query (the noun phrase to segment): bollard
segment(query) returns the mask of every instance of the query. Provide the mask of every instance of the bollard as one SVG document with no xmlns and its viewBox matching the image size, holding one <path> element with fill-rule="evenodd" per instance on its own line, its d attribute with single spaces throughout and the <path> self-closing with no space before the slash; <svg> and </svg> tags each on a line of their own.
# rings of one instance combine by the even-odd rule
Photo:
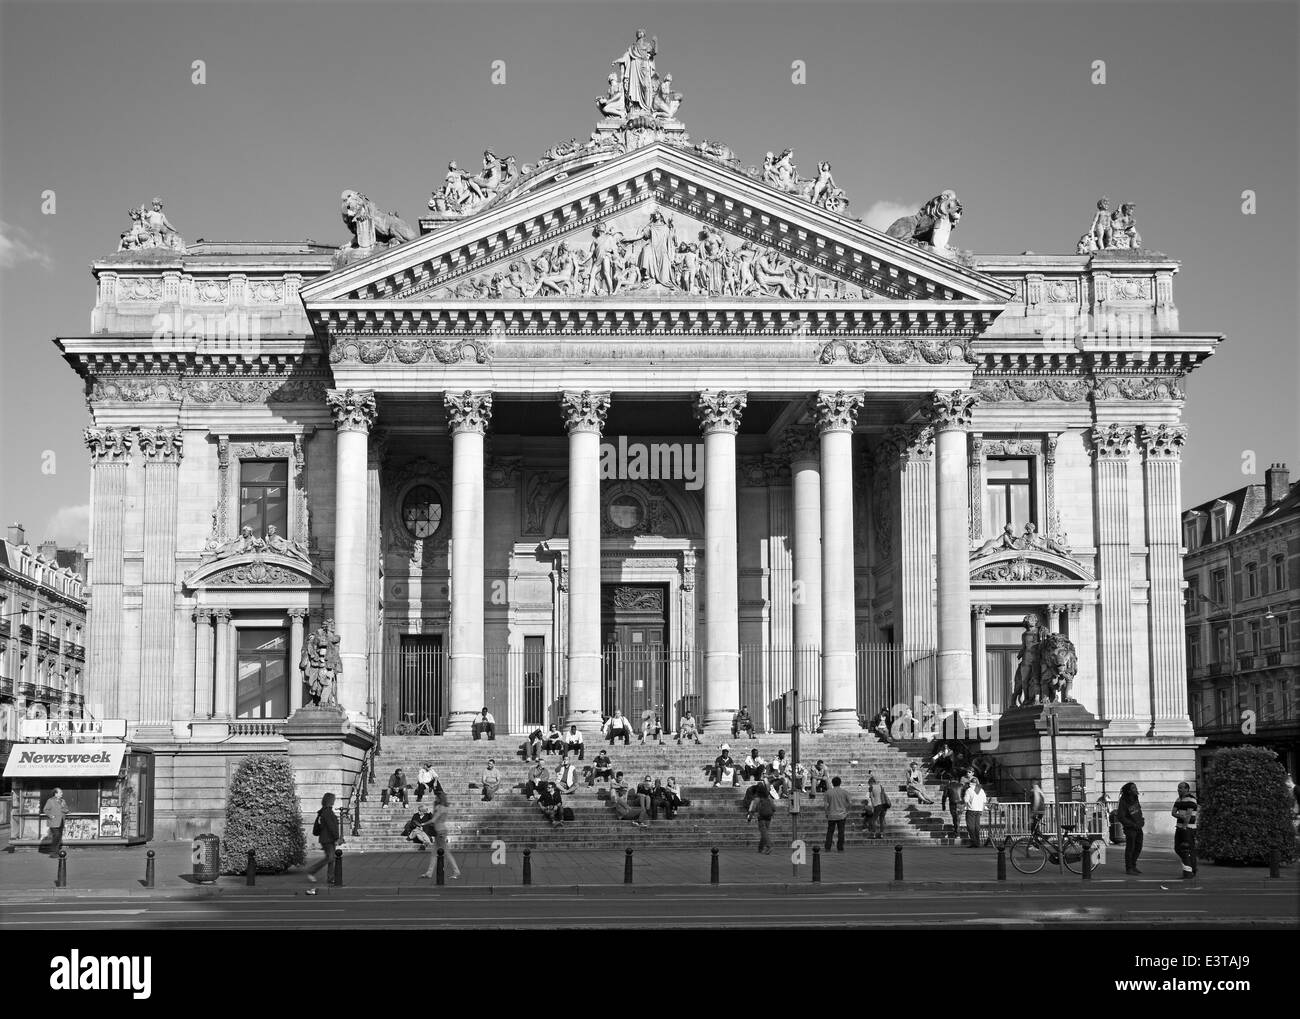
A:
<svg viewBox="0 0 1300 1019">
<path fill-rule="evenodd" d="M 335 868 L 334 885 L 337 887 L 342 887 L 344 883 L 343 876 L 343 853 L 341 849 L 335 849 Z"/>
<path fill-rule="evenodd" d="M 147 889 L 155 886 L 155 851 L 149 849 L 146 856 L 146 868 L 144 885 Z"/>
<path fill-rule="evenodd" d="M 811 879 L 813 883 L 820 883 L 821 879 L 821 861 L 820 857 L 821 851 L 821 847 L 813 846 L 812 874 Z"/>
<path fill-rule="evenodd" d="M 441 848 L 437 849 L 436 872 L 436 885 L 441 886 L 445 885 L 445 850 Z"/>
<path fill-rule="evenodd" d="M 899 881 L 904 881 L 903 858 L 903 849 L 902 845 L 895 845 L 894 870 L 894 880 Z"/>
<path fill-rule="evenodd" d="M 531 849 L 525 848 L 523 854 L 522 884 L 529 887 L 532 883 Z"/>
<path fill-rule="evenodd" d="M 1085 840 L 1082 861 L 1082 880 L 1092 880 L 1092 849 L 1091 840 Z"/>
<path fill-rule="evenodd" d="M 710 883 L 714 885 L 718 885 L 720 880 L 719 869 L 719 851 L 716 847 L 711 850 L 710 879 Z"/>
<path fill-rule="evenodd" d="M 997 846 L 997 865 L 996 876 L 998 881 L 1004 881 L 1007 879 L 1006 860 L 1006 844 L 1005 841 Z"/>
<path fill-rule="evenodd" d="M 1280 851 L 1275 848 L 1270 850 L 1269 857 L 1269 878 L 1280 878 Z"/>
<path fill-rule="evenodd" d="M 633 850 L 629 847 L 625 852 L 624 884 L 633 884 Z"/>
<path fill-rule="evenodd" d="M 62 849 L 59 852 L 55 886 L 58 887 L 67 887 L 67 882 L 66 859 L 67 855 L 66 850 Z"/>
<path fill-rule="evenodd" d="M 255 885 L 256 875 L 256 859 L 255 850 L 250 848 L 247 852 L 246 871 L 246 883 L 249 887 Z"/>
</svg>

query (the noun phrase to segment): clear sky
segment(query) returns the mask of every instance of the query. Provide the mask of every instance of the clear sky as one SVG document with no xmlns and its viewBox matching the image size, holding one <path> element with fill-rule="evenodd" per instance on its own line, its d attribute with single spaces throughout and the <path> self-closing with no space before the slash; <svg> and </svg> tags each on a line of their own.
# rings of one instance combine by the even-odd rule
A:
<svg viewBox="0 0 1300 1019">
<path fill-rule="evenodd" d="M 302 239 L 343 243 L 337 195 L 352 186 L 413 222 L 453 158 L 476 169 L 485 146 L 530 162 L 555 142 L 589 134 L 610 63 L 642 26 L 659 38 L 658 66 L 685 96 L 679 115 L 693 136 L 724 141 L 752 164 L 767 150 L 793 145 L 805 175 L 824 157 L 853 201 L 850 212 L 874 224 L 949 187 L 958 191 L 966 211 L 953 243 L 979 252 L 1071 252 L 1100 195 L 1135 203 L 1145 244 L 1184 262 L 1174 288 L 1184 330 L 1226 332 L 1230 342 L 1188 381 L 1185 505 L 1263 478 L 1268 462 L 1283 459 L 1300 471 L 1297 332 L 1297 6 L 1293 3 L 936 3 L 707 2 L 495 3 L 272 2 L 68 3 L 0 3 L 0 515 L 27 524 L 29 540 L 85 538 L 89 469 L 80 431 L 89 421 L 79 380 L 56 353 L 51 337 L 86 332 L 94 296 L 89 260 L 114 249 L 130 208 L 161 194 L 169 217 L 186 239 Z M 1240 212 L 1245 188 L 1257 192 L 1258 214 Z M 1092 61 L 1106 60 L 1106 84 L 1090 83 Z M 207 84 L 191 83 L 194 60 L 206 61 Z M 806 61 L 807 84 L 791 83 L 794 60 Z M 1254 450 L 1258 473 L 1243 477 L 1243 452 Z M 56 192 L 55 214 L 41 213 L 46 190 Z M 497 60 L 505 62 L 505 84 L 490 81 Z"/>
</svg>

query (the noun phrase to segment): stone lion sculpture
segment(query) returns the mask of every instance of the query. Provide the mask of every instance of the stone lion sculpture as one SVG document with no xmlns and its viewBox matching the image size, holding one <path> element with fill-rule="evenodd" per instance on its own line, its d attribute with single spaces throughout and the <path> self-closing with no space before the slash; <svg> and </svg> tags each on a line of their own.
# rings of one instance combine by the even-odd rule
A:
<svg viewBox="0 0 1300 1019">
<path fill-rule="evenodd" d="M 914 243 L 930 245 L 942 252 L 949 248 L 949 237 L 961 219 L 963 208 L 954 191 L 945 190 L 938 195 L 926 202 L 915 215 L 898 218 L 887 230 L 887 235 Z"/>
<path fill-rule="evenodd" d="M 353 235 L 352 242 L 340 247 L 340 256 L 344 258 L 372 248 L 379 242 L 392 246 L 415 239 L 419 234 L 394 213 L 384 213 L 361 192 L 349 189 L 342 192 L 341 214 L 343 221 Z"/>
<path fill-rule="evenodd" d="M 1077 671 L 1077 656 L 1075 647 L 1070 639 L 1060 634 L 1051 634 L 1042 640 L 1040 648 L 1041 673 L 1040 694 L 1044 702 L 1059 701 L 1063 703 L 1074 703 L 1069 695 L 1071 686 Z"/>
</svg>

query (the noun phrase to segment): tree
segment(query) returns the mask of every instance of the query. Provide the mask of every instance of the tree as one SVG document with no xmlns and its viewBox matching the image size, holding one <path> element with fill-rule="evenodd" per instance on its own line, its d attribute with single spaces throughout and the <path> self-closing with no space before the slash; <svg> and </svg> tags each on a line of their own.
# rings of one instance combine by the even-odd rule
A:
<svg viewBox="0 0 1300 1019">
<path fill-rule="evenodd" d="M 258 873 L 278 873 L 305 862 L 305 842 L 302 819 L 292 767 L 286 755 L 252 754 L 241 761 L 232 778 L 228 794 L 225 829 L 221 844 L 221 869 L 224 874 L 245 874 L 247 869 L 247 854 L 250 849 L 255 850 Z"/>
<path fill-rule="evenodd" d="M 1201 855 L 1220 863 L 1260 866 L 1268 863 L 1270 850 L 1277 849 L 1283 862 L 1294 860 L 1296 853 L 1296 841 L 1290 818 L 1290 799 L 1285 785 L 1286 773 L 1273 752 L 1260 747 L 1242 746 L 1220 750 L 1214 754 L 1212 767 L 1207 777 L 1207 790 L 1199 817 L 1198 850 Z"/>
</svg>

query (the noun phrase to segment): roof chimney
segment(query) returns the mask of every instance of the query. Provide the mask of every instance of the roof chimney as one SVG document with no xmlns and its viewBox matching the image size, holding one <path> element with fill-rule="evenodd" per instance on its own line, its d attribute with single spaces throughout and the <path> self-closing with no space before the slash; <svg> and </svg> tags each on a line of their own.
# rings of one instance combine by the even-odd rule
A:
<svg viewBox="0 0 1300 1019">
<path fill-rule="evenodd" d="M 1289 493 L 1290 486 L 1289 479 L 1289 471 L 1285 463 L 1274 463 L 1265 471 L 1265 484 L 1267 500 L 1266 506 L 1271 507 L 1285 498 Z"/>
<path fill-rule="evenodd" d="M 9 525 L 7 539 L 12 544 L 18 546 L 22 546 L 26 544 L 25 537 L 25 531 L 21 523 L 15 522 Z"/>
<path fill-rule="evenodd" d="M 41 542 L 38 548 L 39 553 L 52 561 L 56 560 L 57 552 L 57 544 L 55 540 L 51 538 L 47 538 Z"/>
</svg>

